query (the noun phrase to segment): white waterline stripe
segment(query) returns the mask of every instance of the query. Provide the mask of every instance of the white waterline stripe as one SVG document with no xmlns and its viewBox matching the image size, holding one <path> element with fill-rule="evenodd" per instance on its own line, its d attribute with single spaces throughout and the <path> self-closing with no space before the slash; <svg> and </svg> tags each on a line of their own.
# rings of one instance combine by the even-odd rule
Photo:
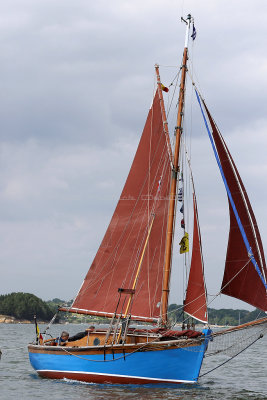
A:
<svg viewBox="0 0 267 400">
<path fill-rule="evenodd" d="M 98 375 L 100 376 L 115 377 L 130 378 L 147 380 L 158 381 L 170 382 L 183 383 L 196 383 L 196 381 L 182 380 L 167 379 L 157 378 L 144 377 L 127 375 L 110 374 L 93 372 L 79 371 L 72 371 L 54 370 L 38 370 L 36 371 L 41 373 L 44 372 L 67 373 L 78 374 Z"/>
</svg>

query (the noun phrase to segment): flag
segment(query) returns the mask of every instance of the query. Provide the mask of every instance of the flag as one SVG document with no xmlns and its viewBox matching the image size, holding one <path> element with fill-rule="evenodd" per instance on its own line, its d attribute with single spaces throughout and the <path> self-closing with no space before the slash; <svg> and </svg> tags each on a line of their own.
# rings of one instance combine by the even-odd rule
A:
<svg viewBox="0 0 267 400">
<path fill-rule="evenodd" d="M 39 328 L 38 323 L 36 327 L 36 332 L 39 338 L 39 340 L 42 340 L 42 338 L 43 340 L 42 335 Z"/>
<path fill-rule="evenodd" d="M 185 223 L 183 218 L 181 221 L 181 228 L 185 229 L 183 228 L 185 228 Z"/>
<path fill-rule="evenodd" d="M 183 188 L 180 188 L 178 192 L 178 201 L 181 202 L 183 201 Z"/>
<path fill-rule="evenodd" d="M 40 332 L 39 326 L 38 326 L 36 317 L 34 314 L 34 318 L 36 333 L 36 344 L 38 344 L 38 342 L 41 343 L 43 339 L 42 334 Z"/>
<path fill-rule="evenodd" d="M 181 240 L 179 244 L 180 246 L 180 254 L 187 253 L 185 252 L 189 252 L 189 241 L 188 234 L 186 231 L 185 234 Z"/>
<path fill-rule="evenodd" d="M 191 36 L 194 41 L 195 39 L 197 34 L 194 24 L 193 25 L 193 31 Z"/>
<path fill-rule="evenodd" d="M 161 83 L 161 87 L 164 92 L 168 92 L 170 90 L 162 84 Z"/>
<path fill-rule="evenodd" d="M 183 203 L 180 209 L 180 213 L 184 214 L 183 213 L 183 210 L 184 206 Z"/>
</svg>

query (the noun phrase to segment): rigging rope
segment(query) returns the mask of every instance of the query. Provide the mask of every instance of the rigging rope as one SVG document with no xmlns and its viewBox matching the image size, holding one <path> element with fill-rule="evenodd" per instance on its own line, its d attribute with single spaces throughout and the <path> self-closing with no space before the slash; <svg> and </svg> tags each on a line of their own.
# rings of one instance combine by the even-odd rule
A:
<svg viewBox="0 0 267 400">
<path fill-rule="evenodd" d="M 138 352 L 143 350 L 144 348 L 149 346 L 152 344 L 156 344 L 160 345 L 161 343 L 157 341 L 152 341 L 144 344 L 139 347 L 139 348 L 128 353 L 124 353 L 122 356 L 108 360 L 105 359 L 101 360 L 89 359 L 75 354 L 70 351 L 69 351 L 64 347 L 59 347 L 68 354 L 75 357 L 91 362 L 110 362 L 117 361 L 123 358 L 124 359 Z M 201 342 L 196 343 L 196 346 L 200 346 L 202 345 L 204 341 L 204 336 L 202 341 L 202 339 L 201 338 Z M 176 347 L 181 349 L 183 350 L 187 350 L 182 346 L 182 347 L 177 344 Z M 162 347 L 167 347 L 165 346 L 162 342 Z M 112 350 L 112 355 L 114 356 L 113 348 Z M 184 341 L 180 342 L 184 345 Z M 104 358 L 105 356 L 105 348 L 104 350 Z M 192 345 L 192 339 L 190 339 Z M 198 351 L 204 351 L 202 350 L 204 349 L 200 350 Z M 168 333 L 166 332 L 165 336 Z M 161 335 L 162 337 L 165 335 Z M 124 352 L 124 350 L 121 351 Z"/>
<path fill-rule="evenodd" d="M 232 281 L 234 279 L 238 276 L 249 263 L 250 262 L 250 258 L 245 264 L 232 278 L 229 282 L 227 282 L 225 286 L 221 288 L 221 289 L 217 294 L 213 295 L 213 298 L 209 301 L 207 303 L 207 307 L 219 296 L 222 294 L 222 290 L 229 285 Z M 183 306 L 180 306 L 170 311 L 170 313 L 184 309 L 183 308 Z M 187 303 L 188 305 L 196 301 L 201 297 L 202 297 L 202 294 L 190 302 Z M 190 318 L 190 316 L 189 316 L 182 321 L 185 322 L 189 320 Z M 204 306 L 199 307 L 196 311 L 196 312 L 200 310 L 201 308 L 205 307 L 205 304 L 202 305 Z"/>
<path fill-rule="evenodd" d="M 200 378 L 210 373 L 224 365 L 243 352 L 250 347 L 256 342 L 263 337 L 263 334 L 260 335 L 260 336 L 256 338 L 253 342 L 248 345 L 239 352 L 233 356 L 229 359 L 225 361 L 219 365 L 215 367 L 203 374 L 198 377 Z"/>
</svg>

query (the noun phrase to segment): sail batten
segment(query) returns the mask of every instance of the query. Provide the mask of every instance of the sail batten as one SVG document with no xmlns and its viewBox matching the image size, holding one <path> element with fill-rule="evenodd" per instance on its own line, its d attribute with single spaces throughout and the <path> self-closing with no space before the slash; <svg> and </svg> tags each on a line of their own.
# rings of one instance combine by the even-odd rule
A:
<svg viewBox="0 0 267 400">
<path fill-rule="evenodd" d="M 207 114 L 212 131 L 212 138 L 202 108 L 201 109 L 212 144 L 213 148 L 224 182 L 228 196 L 230 219 L 230 224 L 228 244 L 223 281 L 221 291 L 222 293 L 246 302 L 265 311 L 267 310 L 267 287 L 266 278 L 267 274 L 266 265 L 261 239 L 256 220 L 244 186 L 231 155 L 204 101 L 202 100 Z M 196 92 L 200 106 L 201 106 L 198 93 Z"/>
<path fill-rule="evenodd" d="M 160 317 L 161 294 L 165 249 L 171 169 L 169 156 L 169 145 L 166 134 L 165 119 L 163 115 L 164 104 L 158 88 L 155 94 L 152 106 L 149 111 L 147 119 L 133 163 L 113 216 L 100 246 L 79 292 L 72 305 L 72 309 L 89 311 L 93 310 L 111 316 L 115 311 L 123 314 L 130 297 L 127 293 L 118 293 L 118 288 L 133 288 L 140 258 L 143 257 L 142 262 L 129 312 L 133 318 L 156 320 Z M 143 256 L 142 253 L 152 219 L 153 224 Z"/>
</svg>

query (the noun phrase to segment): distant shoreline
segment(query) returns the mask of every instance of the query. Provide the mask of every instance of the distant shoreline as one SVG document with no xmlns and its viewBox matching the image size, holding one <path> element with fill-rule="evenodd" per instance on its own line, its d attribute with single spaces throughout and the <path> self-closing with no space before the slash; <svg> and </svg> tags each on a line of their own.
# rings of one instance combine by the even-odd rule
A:
<svg viewBox="0 0 267 400">
<path fill-rule="evenodd" d="M 3 315 L 0 315 L 0 325 L 1 323 L 8 324 L 34 324 L 34 322 L 29 320 L 16 319 L 15 317 Z M 230 327 L 230 325 L 209 325 L 211 329 L 222 328 Z M 42 321 L 38 321 L 38 324 L 47 324 L 47 322 Z M 68 322 L 64 322 L 60 324 L 68 324 Z M 74 322 L 72 323 L 77 324 L 81 323 Z M 201 330 L 204 326 L 201 328 L 198 327 L 199 330 Z"/>
<path fill-rule="evenodd" d="M 17 323 L 26 324 L 31 324 L 32 322 L 28 320 L 26 320 L 16 319 L 15 317 L 4 315 L 0 315 L 0 323 L 13 324 Z"/>
<path fill-rule="evenodd" d="M 24 319 L 18 319 L 12 316 L 6 315 L 1 315 L 0 313 L 0 325 L 1 323 L 10 324 L 32 324 L 35 322 L 30 320 Z M 49 322 L 47 321 L 39 321 L 38 319 L 38 324 L 45 324 Z"/>
</svg>

